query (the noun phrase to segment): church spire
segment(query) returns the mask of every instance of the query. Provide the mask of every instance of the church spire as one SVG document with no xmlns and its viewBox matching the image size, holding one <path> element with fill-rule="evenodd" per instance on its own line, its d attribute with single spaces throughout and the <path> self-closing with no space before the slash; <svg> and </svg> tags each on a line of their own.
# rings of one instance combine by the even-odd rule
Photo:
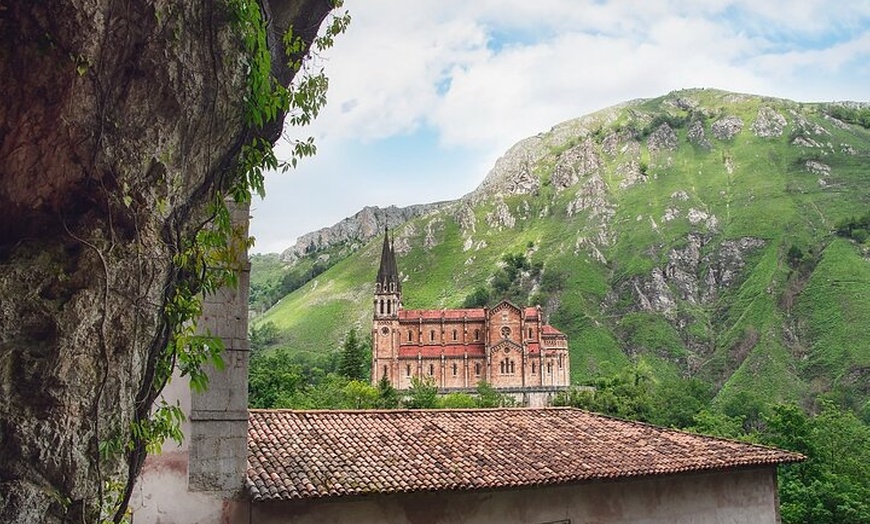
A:
<svg viewBox="0 0 870 524">
<path fill-rule="evenodd" d="M 376 282 L 377 288 L 376 292 L 383 293 L 399 293 L 401 288 L 393 244 L 390 239 L 388 230 L 385 226 L 385 232 L 380 264 Z"/>
</svg>

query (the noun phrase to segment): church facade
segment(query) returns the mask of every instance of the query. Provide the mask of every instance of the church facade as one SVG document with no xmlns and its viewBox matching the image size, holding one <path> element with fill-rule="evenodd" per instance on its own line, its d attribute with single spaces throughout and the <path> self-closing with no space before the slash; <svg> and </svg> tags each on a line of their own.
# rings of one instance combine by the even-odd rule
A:
<svg viewBox="0 0 870 524">
<path fill-rule="evenodd" d="M 380 264 L 375 286 L 372 337 L 372 380 L 373 386 L 385 376 L 396 389 L 403 390 L 410 388 L 412 377 L 430 378 L 442 390 L 474 389 L 482 380 L 497 388 L 517 392 L 528 390 L 546 391 L 565 388 L 571 384 L 567 336 L 545 323 L 540 306 L 518 307 L 510 302 L 503 301 L 491 308 L 444 309 L 438 310 L 410 310 L 402 308 L 401 287 L 393 246 L 385 233 Z"/>
</svg>

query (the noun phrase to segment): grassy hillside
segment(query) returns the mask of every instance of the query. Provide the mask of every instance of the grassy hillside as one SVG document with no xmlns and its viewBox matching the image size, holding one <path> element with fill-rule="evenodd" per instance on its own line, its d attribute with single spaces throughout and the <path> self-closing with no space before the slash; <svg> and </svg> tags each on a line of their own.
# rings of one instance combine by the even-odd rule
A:
<svg viewBox="0 0 870 524">
<path fill-rule="evenodd" d="M 833 390 L 858 402 L 867 401 L 870 370 L 870 263 L 867 244 L 834 236 L 835 225 L 870 208 L 870 132 L 862 126 L 861 108 L 810 104 L 709 90 L 691 90 L 631 103 L 562 124 L 507 153 L 480 189 L 451 206 L 394 228 L 406 308 L 458 307 L 477 287 L 489 288 L 506 254 L 522 255 L 541 270 L 527 275 L 521 287 L 525 301 L 540 301 L 552 324 L 570 335 L 573 380 L 582 381 L 621 369 L 643 355 L 659 374 L 698 377 L 715 384 L 720 403 L 746 392 L 759 398 L 801 400 L 811 393 Z M 274 345 L 301 351 L 326 351 L 336 347 L 350 326 L 369 330 L 371 297 L 380 244 L 380 238 L 337 261 L 256 319 L 255 324 L 275 323 L 281 335 Z M 275 266 L 254 261 L 254 281 L 259 272 L 277 279 Z M 297 262 L 297 270 L 321 256 L 313 252 Z"/>
</svg>

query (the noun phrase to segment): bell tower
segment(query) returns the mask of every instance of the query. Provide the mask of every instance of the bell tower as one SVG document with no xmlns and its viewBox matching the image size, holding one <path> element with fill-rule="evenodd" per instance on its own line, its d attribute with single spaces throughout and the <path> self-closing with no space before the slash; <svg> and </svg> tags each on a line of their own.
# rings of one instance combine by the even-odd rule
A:
<svg viewBox="0 0 870 524">
<path fill-rule="evenodd" d="M 373 305 L 372 352 L 372 368 L 371 379 L 374 386 L 384 375 L 395 387 L 397 384 L 397 363 L 399 339 L 398 325 L 401 306 L 401 284 L 398 272 L 393 245 L 390 239 L 388 230 L 385 228 L 380 264 L 376 279 Z"/>
<path fill-rule="evenodd" d="M 401 284 L 399 278 L 393 245 L 389 238 L 388 231 L 385 231 L 379 270 L 377 276 L 375 290 L 374 319 L 398 319 L 398 311 L 401 306 Z"/>
</svg>

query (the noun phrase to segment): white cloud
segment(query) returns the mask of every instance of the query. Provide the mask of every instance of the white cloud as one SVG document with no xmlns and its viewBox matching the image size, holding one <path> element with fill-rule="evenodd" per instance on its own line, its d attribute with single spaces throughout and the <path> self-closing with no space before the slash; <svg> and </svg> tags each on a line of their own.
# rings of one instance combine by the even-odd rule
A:
<svg viewBox="0 0 870 524">
<path fill-rule="evenodd" d="M 298 138 L 310 133 L 320 138 L 319 159 L 304 161 L 297 172 L 269 178 L 267 202 L 258 203 L 253 230 L 261 239 L 259 251 L 289 246 L 298 235 L 335 222 L 368 204 L 406 204 L 462 195 L 484 177 L 491 162 L 516 141 L 564 121 L 632 98 L 657 96 L 683 87 L 710 87 L 801 99 L 867 98 L 870 2 L 838 2 L 834 8 L 825 0 L 633 0 L 604 2 L 589 0 L 440 0 L 347 0 L 354 21 L 325 55 L 324 65 L 330 80 L 329 103 L 311 129 L 287 131 Z M 362 146 L 380 147 L 395 136 L 427 136 L 415 165 L 409 159 L 395 160 L 401 152 L 378 149 L 379 155 L 362 155 Z"/>
</svg>

